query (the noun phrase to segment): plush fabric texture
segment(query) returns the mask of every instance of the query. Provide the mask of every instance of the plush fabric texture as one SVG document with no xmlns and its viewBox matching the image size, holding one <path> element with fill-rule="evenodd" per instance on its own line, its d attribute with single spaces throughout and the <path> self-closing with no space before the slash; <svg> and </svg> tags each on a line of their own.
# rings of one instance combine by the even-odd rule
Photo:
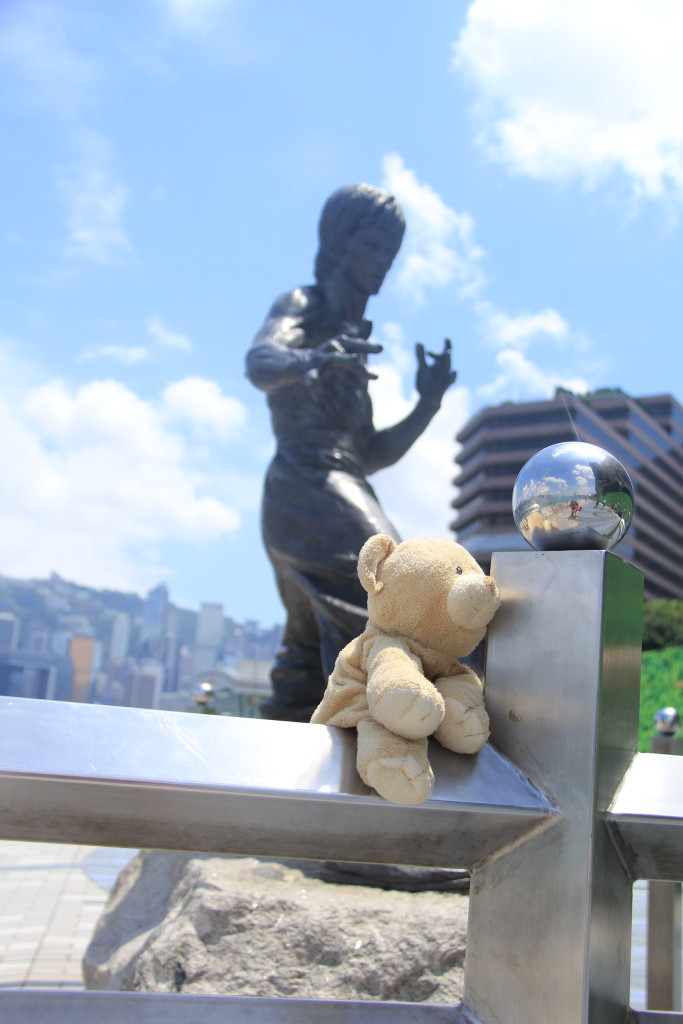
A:
<svg viewBox="0 0 683 1024">
<path fill-rule="evenodd" d="M 461 545 L 443 538 L 422 538 L 398 543 L 391 537 L 382 533 L 369 539 L 362 547 L 358 562 L 358 576 L 368 595 L 368 626 L 340 652 L 321 702 L 311 718 L 312 723 L 358 729 L 357 767 L 363 781 L 392 803 L 409 804 L 422 802 L 431 795 L 435 779 L 428 759 L 427 737 L 433 735 L 446 749 L 465 754 L 476 753 L 488 739 L 489 732 L 482 685 L 474 671 L 458 662 L 477 646 L 500 603 L 496 584 Z"/>
</svg>

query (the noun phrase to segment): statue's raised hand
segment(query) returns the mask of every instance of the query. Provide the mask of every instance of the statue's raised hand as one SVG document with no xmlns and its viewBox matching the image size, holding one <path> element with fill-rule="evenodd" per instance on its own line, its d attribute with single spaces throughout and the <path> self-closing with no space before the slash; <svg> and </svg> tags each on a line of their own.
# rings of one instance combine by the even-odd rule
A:
<svg viewBox="0 0 683 1024">
<path fill-rule="evenodd" d="M 310 361 L 313 366 L 315 376 L 319 372 L 327 372 L 344 369 L 353 371 L 368 379 L 376 379 L 376 375 L 369 372 L 366 367 L 360 356 L 382 352 L 382 346 L 343 333 L 311 350 Z"/>
<path fill-rule="evenodd" d="M 416 387 L 420 398 L 438 405 L 447 389 L 456 380 L 456 372 L 451 369 L 451 341 L 446 338 L 442 353 L 425 352 L 424 346 L 421 342 L 416 345 L 416 353 L 418 364 L 418 369 L 416 379 Z M 432 362 L 426 361 L 428 355 Z"/>
</svg>

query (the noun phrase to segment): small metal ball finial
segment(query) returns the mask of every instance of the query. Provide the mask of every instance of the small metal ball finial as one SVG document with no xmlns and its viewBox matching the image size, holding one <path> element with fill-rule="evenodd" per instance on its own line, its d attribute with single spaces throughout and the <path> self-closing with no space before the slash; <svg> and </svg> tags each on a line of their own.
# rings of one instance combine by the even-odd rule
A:
<svg viewBox="0 0 683 1024">
<path fill-rule="evenodd" d="M 623 538 L 630 526 L 634 507 L 633 485 L 626 470 L 616 458 L 598 446 L 578 441 L 559 443 L 542 449 L 527 462 L 518 475 L 513 491 L 513 516 L 517 528 L 529 545 L 539 551 L 592 549 L 610 550 Z"/>
<path fill-rule="evenodd" d="M 673 707 L 665 707 L 656 712 L 653 718 L 654 725 L 657 732 L 663 735 L 675 736 L 679 732 L 680 726 L 680 716 L 678 710 Z"/>
<path fill-rule="evenodd" d="M 200 706 L 207 705 L 214 695 L 212 686 L 210 682 L 204 681 L 194 685 L 191 692 L 191 696 L 194 703 Z"/>
</svg>

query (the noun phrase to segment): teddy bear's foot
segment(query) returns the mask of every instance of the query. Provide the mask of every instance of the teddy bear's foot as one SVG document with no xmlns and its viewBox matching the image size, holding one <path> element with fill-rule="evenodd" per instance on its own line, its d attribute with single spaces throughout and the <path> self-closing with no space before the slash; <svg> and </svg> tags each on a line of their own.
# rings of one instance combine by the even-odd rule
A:
<svg viewBox="0 0 683 1024">
<path fill-rule="evenodd" d="M 386 799 L 397 804 L 408 804 L 419 803 L 429 798 L 434 787 L 434 776 L 428 760 L 428 747 L 426 739 L 412 741 L 393 734 L 375 721 L 367 720 L 358 723 L 358 744 L 357 767 L 363 781 Z"/>
<path fill-rule="evenodd" d="M 384 799 L 399 804 L 407 805 L 423 802 L 431 796 L 434 785 L 434 777 L 430 765 L 425 767 L 409 756 L 404 758 L 383 758 L 368 765 L 367 772 L 367 781 Z"/>
<path fill-rule="evenodd" d="M 480 750 L 486 742 L 489 736 L 489 717 L 482 703 L 471 708 L 456 699 L 446 699 L 446 709 L 443 721 L 434 734 L 436 739 L 446 748 L 457 753 L 472 754 Z"/>
<path fill-rule="evenodd" d="M 399 684 L 386 689 L 373 699 L 373 694 L 368 690 L 368 703 L 373 717 L 393 733 L 411 740 L 421 739 L 430 735 L 435 731 L 442 721 L 444 713 L 444 700 L 437 691 L 429 692 L 418 691 L 412 686 Z"/>
</svg>

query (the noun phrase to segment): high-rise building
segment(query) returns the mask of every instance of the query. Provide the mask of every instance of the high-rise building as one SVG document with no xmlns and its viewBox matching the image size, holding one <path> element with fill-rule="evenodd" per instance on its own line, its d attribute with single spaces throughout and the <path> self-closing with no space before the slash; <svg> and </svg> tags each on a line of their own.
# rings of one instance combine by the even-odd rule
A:
<svg viewBox="0 0 683 1024">
<path fill-rule="evenodd" d="M 17 648 L 20 628 L 19 619 L 15 614 L 3 611 L 0 615 L 0 649 L 4 651 L 13 651 Z"/>
<path fill-rule="evenodd" d="M 110 636 L 109 655 L 113 662 L 123 662 L 128 654 L 130 641 L 131 625 L 130 615 L 117 611 L 112 613 L 111 631 Z"/>
<path fill-rule="evenodd" d="M 98 641 L 93 635 L 75 635 L 70 639 L 69 653 L 73 666 L 72 684 L 70 698 L 72 702 L 87 702 L 99 663 L 100 653 Z"/>
<path fill-rule="evenodd" d="M 493 550 L 528 550 L 528 546 L 516 530 L 512 514 L 512 491 L 518 472 L 530 457 L 551 444 L 578 439 L 601 447 L 618 459 L 628 472 L 634 485 L 635 509 L 631 528 L 614 551 L 644 571 L 646 599 L 683 597 L 683 407 L 669 394 L 632 398 L 619 389 L 604 389 L 580 396 L 559 388 L 552 400 L 520 404 L 510 403 L 484 408 L 469 421 L 456 437 L 461 447 L 455 459 L 460 468 L 454 482 L 459 492 L 452 503 L 457 515 L 451 526 L 459 540 L 487 571 Z"/>
<path fill-rule="evenodd" d="M 163 684 L 164 674 L 163 665 L 150 659 L 143 659 L 133 668 L 129 703 L 131 707 L 154 709 L 158 707 Z"/>
<path fill-rule="evenodd" d="M 0 694 L 15 697 L 43 699 L 70 700 L 73 668 L 71 658 L 51 653 L 40 653 L 16 649 L 12 651 L 0 651 Z"/>
<path fill-rule="evenodd" d="M 150 591 L 145 599 L 140 635 L 140 646 L 142 656 L 162 662 L 164 658 L 169 605 L 168 590 L 166 585 L 162 583 Z"/>
<path fill-rule="evenodd" d="M 222 603 L 202 603 L 197 617 L 193 666 L 193 671 L 197 677 L 204 671 L 215 667 L 221 653 L 224 637 L 225 624 Z"/>
</svg>

